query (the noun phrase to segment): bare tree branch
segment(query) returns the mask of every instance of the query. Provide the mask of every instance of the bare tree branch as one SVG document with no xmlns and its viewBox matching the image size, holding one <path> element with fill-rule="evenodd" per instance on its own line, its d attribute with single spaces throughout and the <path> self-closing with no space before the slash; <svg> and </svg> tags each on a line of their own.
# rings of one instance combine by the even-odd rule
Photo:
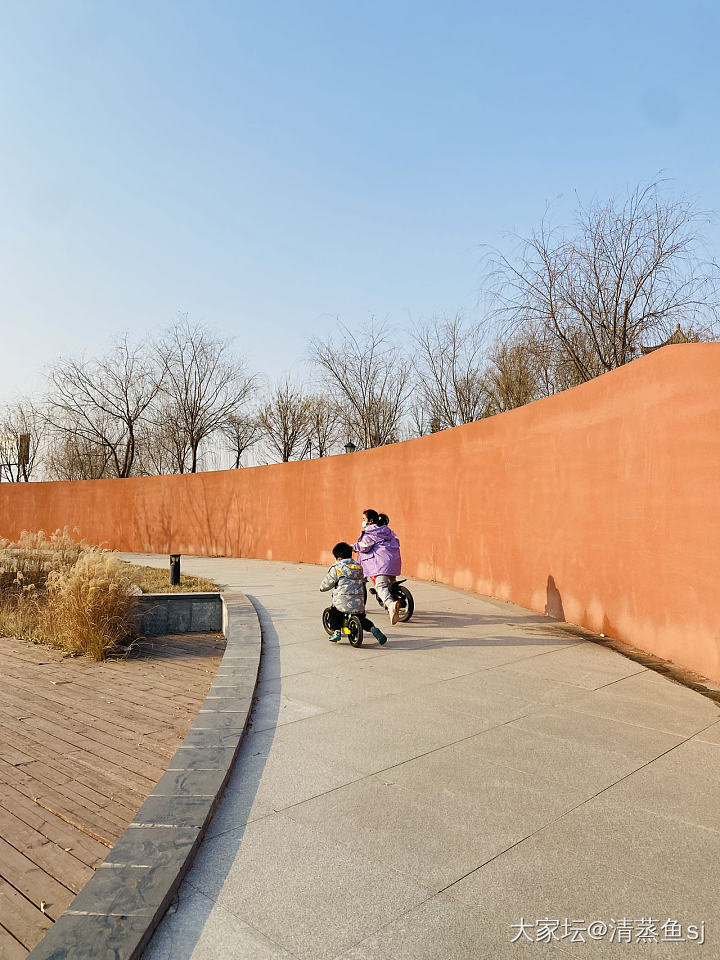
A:
<svg viewBox="0 0 720 960">
<path fill-rule="evenodd" d="M 19 482 L 28 482 L 35 474 L 41 462 L 42 451 L 47 431 L 45 418 L 30 400 L 20 400 L 0 408 L 0 481 Z"/>
<path fill-rule="evenodd" d="M 452 319 L 437 317 L 415 329 L 414 337 L 418 350 L 414 363 L 420 395 L 415 405 L 414 416 L 416 426 L 432 432 L 480 419 L 487 415 L 489 399 L 483 371 L 483 355 L 484 337 L 481 328 L 467 326 L 459 313 Z"/>
<path fill-rule="evenodd" d="M 307 447 L 308 437 L 312 422 L 312 401 L 300 388 L 293 385 L 290 379 L 287 375 L 278 383 L 261 409 L 258 417 L 264 443 L 271 456 L 283 462 L 301 458 Z"/>
<path fill-rule="evenodd" d="M 410 389 L 410 362 L 404 358 L 401 343 L 395 343 L 388 328 L 371 320 L 366 326 L 353 330 L 342 323 L 338 324 L 342 339 L 338 345 L 331 336 L 325 340 L 313 339 L 310 344 L 311 358 L 323 373 L 327 388 L 338 404 L 345 409 L 348 429 L 361 448 L 377 447 L 395 441 L 398 436 Z"/>
<path fill-rule="evenodd" d="M 203 442 L 226 424 L 229 418 L 241 414 L 243 404 L 251 395 L 256 385 L 256 377 L 246 374 L 244 361 L 230 352 L 230 341 L 213 335 L 205 326 L 189 322 L 187 315 L 182 315 L 174 326 L 167 331 L 157 344 L 157 354 L 164 373 L 162 391 L 164 401 L 162 423 L 166 426 L 173 424 L 171 435 L 178 433 L 171 445 L 174 452 L 177 472 L 196 472 L 198 468 L 199 448 Z"/>
<path fill-rule="evenodd" d="M 705 329 L 713 337 L 718 318 L 718 265 L 699 256 L 701 216 L 687 198 L 668 199 L 660 182 L 637 186 L 620 205 L 614 200 L 579 210 L 574 232 L 551 230 L 546 221 L 523 242 L 517 259 L 497 253 L 490 257 L 500 316 L 507 336 L 529 328 L 542 339 L 548 339 L 574 367 L 577 380 L 584 381 L 621 365 L 636 357 L 643 341 L 661 341 L 669 335 L 678 323 L 687 329 Z"/>
<path fill-rule="evenodd" d="M 262 426 L 260 422 L 258 412 L 249 414 L 231 414 L 221 428 L 233 461 L 232 468 L 237 469 L 242 466 L 242 456 L 262 438 Z"/>
<path fill-rule="evenodd" d="M 73 461 L 72 471 L 79 470 L 82 456 L 97 448 L 97 453 L 90 456 L 89 471 L 95 475 L 100 461 L 104 463 L 102 476 L 108 468 L 112 476 L 127 477 L 132 475 L 137 449 L 138 431 L 157 395 L 162 381 L 162 374 L 149 356 L 145 343 L 130 344 L 127 335 L 118 339 L 105 357 L 90 361 L 74 358 L 60 359 L 49 374 L 50 390 L 45 406 L 47 421 L 55 433 L 64 439 L 56 449 L 55 457 L 63 447 Z"/>
</svg>

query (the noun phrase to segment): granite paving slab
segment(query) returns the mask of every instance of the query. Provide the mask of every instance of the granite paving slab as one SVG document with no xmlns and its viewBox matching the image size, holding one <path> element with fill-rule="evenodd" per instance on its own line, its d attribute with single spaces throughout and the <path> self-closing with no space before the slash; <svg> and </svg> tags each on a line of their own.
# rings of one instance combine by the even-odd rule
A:
<svg viewBox="0 0 720 960">
<path fill-rule="evenodd" d="M 622 688 L 617 690 L 618 683 L 603 689 L 592 691 L 590 695 L 573 703 L 573 709 L 594 716 L 620 720 L 624 722 L 665 732 L 681 737 L 689 737 L 702 732 L 716 721 L 720 715 L 720 706 L 713 701 L 696 693 L 693 698 L 682 703 L 674 702 L 672 688 L 677 686 L 670 681 L 666 681 L 667 687 L 662 689 L 668 698 L 655 699 L 649 695 L 646 700 L 624 696 Z M 654 692 L 656 684 L 646 684 L 650 695 Z"/>
<path fill-rule="evenodd" d="M 333 756 L 331 751 L 317 748 L 311 743 L 286 745 L 273 739 L 272 733 L 253 733 L 245 738 L 239 754 L 236 769 L 223 799 L 208 829 L 208 836 L 214 836 L 237 828 L 247 821 L 280 811 L 306 800 L 326 793 L 362 777 L 361 771 Z"/>
<path fill-rule="evenodd" d="M 329 646 L 318 620 L 327 599 L 316 591 L 323 568 L 261 561 L 184 559 L 186 571 L 243 587 L 259 613 L 266 670 L 257 690 L 257 728 L 248 736 L 222 802 L 177 899 L 146 951 L 147 959 L 204 958 L 238 937 L 246 941 L 239 954 L 265 956 L 394 960 L 545 955 L 556 958 L 635 956 L 718 957 L 718 838 L 715 790 L 718 712 L 711 700 L 672 684 L 567 626 L 509 604 L 436 585 L 410 583 L 418 605 L 411 623 L 388 627 L 388 648 Z M 672 917 L 686 924 L 706 921 L 708 946 L 690 942 L 637 945 L 571 941 L 569 935 L 541 940 L 544 920 L 605 922 L 624 917 Z M 532 923 L 533 940 L 512 941 L 521 917 Z"/>
<path fill-rule="evenodd" d="M 476 761 L 484 758 L 547 780 L 579 786 L 590 795 L 610 785 L 681 742 L 681 737 L 646 728 L 637 728 L 632 725 L 602 718 L 596 725 L 582 714 L 569 712 L 550 714 L 544 712 L 535 712 L 484 732 L 466 745 L 465 753 Z"/>
<path fill-rule="evenodd" d="M 692 740 L 698 740 L 710 743 L 720 744 L 720 722 L 716 722 L 693 735 Z"/>
<path fill-rule="evenodd" d="M 461 740 L 483 729 L 485 725 L 481 718 L 443 708 L 430 707 L 423 698 L 422 689 L 355 704 L 344 709 L 311 717 L 298 723 L 284 725 L 277 728 L 276 741 L 299 746 L 310 743 L 318 750 L 328 750 L 340 760 L 367 774 L 373 773 L 437 748 L 447 743 Z"/>
<path fill-rule="evenodd" d="M 640 809 L 645 813 L 671 819 L 720 833 L 720 799 L 717 794 L 720 781 L 720 745 L 693 738 L 684 742 L 613 786 L 612 791 L 612 803 L 620 803 L 631 809 Z M 658 777 L 663 785 L 663 791 L 658 791 Z"/>
<path fill-rule="evenodd" d="M 708 958 L 716 956 L 720 926 L 717 921 L 718 896 L 713 886 L 699 884 L 691 895 L 672 883 L 649 878 L 644 870 L 642 846 L 632 857 L 616 858 L 614 852 L 622 848 L 623 836 L 614 837 L 610 824 L 604 836 L 605 855 L 598 859 L 585 841 L 594 834 L 575 830 L 571 817 L 560 819 L 553 829 L 543 830 L 462 879 L 447 890 L 447 895 L 477 909 L 493 919 L 493 931 L 510 939 L 523 917 L 532 943 L 523 936 L 527 949 L 537 946 L 536 938 L 540 935 L 542 921 L 554 920 L 556 925 L 552 934 L 561 950 L 573 957 L 652 957 Z M 638 932 L 636 924 L 643 918 L 654 919 L 659 926 L 671 918 L 684 925 L 706 923 L 706 947 L 697 942 L 665 943 L 609 942 L 613 922 L 629 918 L 633 937 Z M 602 940 L 593 941 L 586 931 L 592 922 L 604 923 L 608 929 Z M 668 863 L 681 852 L 671 844 L 661 841 Z M 672 841 L 671 833 L 664 840 Z"/>
<path fill-rule="evenodd" d="M 429 891 L 412 879 L 333 840 L 322 831 L 279 814 L 246 824 L 241 837 L 234 838 L 229 834 L 206 840 L 189 877 L 190 884 L 216 901 L 218 905 L 294 955 L 305 960 L 329 960 L 409 908 L 427 899 Z"/>
<path fill-rule="evenodd" d="M 495 920 L 487 911 L 461 903 L 448 895 L 440 894 L 427 900 L 342 954 L 337 960 L 386 960 L 397 957 L 411 957 L 415 960 L 475 960 L 482 957 L 504 960 L 514 960 L 519 957 L 541 957 L 565 960 L 566 955 L 560 951 L 557 944 L 511 942 L 512 931 L 508 930 L 506 938 L 499 938 Z"/>
<path fill-rule="evenodd" d="M 227 960 L 295 960 L 295 956 L 270 940 L 258 931 L 229 912 L 188 884 L 180 892 L 168 912 L 168 922 L 161 927 L 153 941 L 153 955 L 159 960 Z"/>
<path fill-rule="evenodd" d="M 571 684 L 589 690 L 595 690 L 636 674 L 645 672 L 646 668 L 600 645 L 585 641 L 578 643 L 571 643 L 558 649 L 548 651 L 537 657 L 525 658 L 514 663 L 511 671 L 515 676 L 530 675 L 534 678 L 538 677 Z"/>
<path fill-rule="evenodd" d="M 372 777 L 366 778 L 286 810 L 286 815 L 314 826 L 367 856 L 391 866 L 437 892 L 526 837 L 545 823 L 547 818 L 577 805 L 583 797 L 578 791 L 560 790 L 553 784 L 539 782 L 508 768 L 488 764 L 471 772 L 472 784 L 445 783 L 434 778 L 439 765 L 432 762 L 446 752 L 442 750 Z"/>
</svg>

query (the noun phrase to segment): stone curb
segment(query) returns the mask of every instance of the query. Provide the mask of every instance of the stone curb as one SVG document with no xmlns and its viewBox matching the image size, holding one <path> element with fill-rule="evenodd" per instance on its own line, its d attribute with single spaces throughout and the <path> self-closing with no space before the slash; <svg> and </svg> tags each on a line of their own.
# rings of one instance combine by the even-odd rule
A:
<svg viewBox="0 0 720 960">
<path fill-rule="evenodd" d="M 210 690 L 196 718 L 161 779 L 102 864 L 50 930 L 30 954 L 28 960 L 138 960 L 160 922 L 190 866 L 226 784 L 249 718 L 260 660 L 261 640 L 259 621 L 250 601 L 239 590 L 222 594 L 223 630 L 227 639 L 226 649 Z"/>
<path fill-rule="evenodd" d="M 151 636 L 175 633 L 200 632 L 219 632 L 223 630 L 223 612 L 220 593 L 193 592 L 193 593 L 146 594 L 135 597 L 135 624 L 140 633 L 145 636 Z"/>
</svg>

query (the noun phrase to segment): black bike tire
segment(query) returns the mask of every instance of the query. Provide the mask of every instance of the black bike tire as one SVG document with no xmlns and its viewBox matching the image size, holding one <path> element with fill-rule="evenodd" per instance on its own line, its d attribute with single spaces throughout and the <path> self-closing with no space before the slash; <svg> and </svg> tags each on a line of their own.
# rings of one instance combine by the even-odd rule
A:
<svg viewBox="0 0 720 960">
<path fill-rule="evenodd" d="M 396 589 L 398 594 L 401 594 L 405 599 L 405 606 L 400 606 L 398 618 L 399 622 L 408 622 L 412 617 L 414 610 L 414 599 L 409 589 L 402 585 L 398 585 Z"/>
<path fill-rule="evenodd" d="M 347 624 L 350 630 L 349 641 L 352 646 L 357 648 L 361 646 L 363 642 L 363 630 L 362 623 L 359 616 L 353 614 L 347 618 Z"/>
</svg>

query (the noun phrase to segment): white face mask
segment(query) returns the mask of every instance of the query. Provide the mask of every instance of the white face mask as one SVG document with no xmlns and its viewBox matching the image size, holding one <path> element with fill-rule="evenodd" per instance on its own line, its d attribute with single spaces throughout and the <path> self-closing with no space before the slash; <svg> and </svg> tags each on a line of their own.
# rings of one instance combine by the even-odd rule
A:
<svg viewBox="0 0 720 960">
<path fill-rule="evenodd" d="M 363 529 L 367 526 L 367 520 L 363 519 L 361 524 Z"/>
</svg>

